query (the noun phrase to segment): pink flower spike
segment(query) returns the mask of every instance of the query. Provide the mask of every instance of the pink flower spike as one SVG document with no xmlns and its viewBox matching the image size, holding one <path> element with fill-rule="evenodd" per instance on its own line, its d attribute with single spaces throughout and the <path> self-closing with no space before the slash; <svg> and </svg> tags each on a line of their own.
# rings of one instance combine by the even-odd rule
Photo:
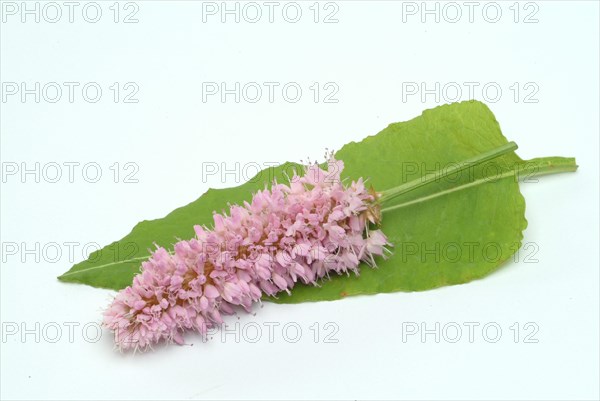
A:
<svg viewBox="0 0 600 401">
<path fill-rule="evenodd" d="M 121 349 L 146 349 L 161 341 L 184 344 L 183 332 L 191 329 L 205 335 L 208 329 L 223 323 L 222 315 L 231 315 L 239 306 L 247 311 L 265 295 L 272 296 L 284 291 L 290 293 L 297 282 L 314 285 L 320 280 L 334 273 L 341 274 L 358 273 L 359 262 L 364 262 L 375 267 L 375 256 L 383 256 L 389 243 L 382 231 L 367 227 L 369 221 L 378 221 L 379 215 L 375 192 L 367 190 L 362 179 L 343 185 L 340 178 L 344 163 L 331 157 L 326 171 L 315 164 L 308 166 L 304 175 L 291 177 L 289 186 L 274 183 L 270 190 L 257 191 L 250 202 L 230 207 L 229 215 L 213 213 L 214 230 L 195 225 L 196 238 L 176 243 L 173 254 L 159 246 L 143 264 L 140 273 L 134 277 L 132 285 L 120 291 L 104 313 L 103 325 L 113 331 L 116 345 Z"/>
</svg>

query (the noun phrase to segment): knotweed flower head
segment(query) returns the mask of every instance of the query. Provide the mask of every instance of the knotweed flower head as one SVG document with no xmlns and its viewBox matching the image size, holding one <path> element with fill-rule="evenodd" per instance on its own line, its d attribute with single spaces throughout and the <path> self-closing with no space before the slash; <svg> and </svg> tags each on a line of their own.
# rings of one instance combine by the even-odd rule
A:
<svg viewBox="0 0 600 401">
<path fill-rule="evenodd" d="M 340 179 L 344 163 L 331 157 L 326 171 L 314 164 L 307 167 L 303 176 L 293 175 L 288 185 L 274 183 L 271 188 L 257 192 L 248 204 L 230 206 L 229 215 L 214 214 L 214 229 L 195 226 L 196 238 L 177 242 L 172 253 L 161 247 L 157 248 L 148 260 L 142 263 L 141 273 L 134 278 L 132 285 L 119 292 L 104 314 L 104 324 L 115 333 L 115 342 L 120 349 L 144 349 L 160 341 L 183 343 L 182 332 L 192 330 L 205 334 L 208 328 L 222 323 L 222 315 L 232 314 L 238 305 L 247 311 L 265 295 L 272 296 L 284 291 L 289 293 L 297 282 L 316 285 L 318 281 L 332 273 L 340 274 L 359 273 L 358 265 L 363 261 L 375 268 L 375 256 L 383 256 L 389 241 L 380 230 L 369 230 L 369 223 L 374 224 L 379 222 L 379 211 L 375 192 L 367 190 L 362 178 L 345 186 Z"/>
</svg>

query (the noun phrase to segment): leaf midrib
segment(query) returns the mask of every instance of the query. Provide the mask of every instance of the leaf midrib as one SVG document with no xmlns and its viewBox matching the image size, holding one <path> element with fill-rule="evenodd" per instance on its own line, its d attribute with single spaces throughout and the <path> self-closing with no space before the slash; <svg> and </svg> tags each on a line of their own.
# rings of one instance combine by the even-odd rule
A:
<svg viewBox="0 0 600 401">
<path fill-rule="evenodd" d="M 486 183 L 493 183 L 505 178 L 515 176 L 514 170 L 510 170 L 503 173 L 494 181 L 484 178 L 480 178 L 466 184 L 459 185 L 454 187 L 425 196 L 392 206 L 386 208 L 382 208 L 380 212 L 387 212 L 398 209 L 415 204 L 421 203 L 442 196 L 471 187 L 479 185 Z"/>
<path fill-rule="evenodd" d="M 490 183 L 491 181 L 483 179 L 479 179 L 470 183 L 457 186 L 447 190 L 442 191 L 406 202 L 383 209 L 382 212 L 390 211 L 415 204 L 421 203 L 442 196 L 467 188 L 485 183 Z M 143 261 L 148 259 L 152 255 L 145 255 L 147 256 L 142 256 L 109 263 L 102 265 L 85 268 L 76 271 L 68 272 L 58 277 L 62 278 L 83 273 L 94 270 L 101 269 L 120 264 L 131 263 L 137 261 Z M 497 179 L 502 179 L 510 176 L 514 176 L 514 171 L 511 170 L 504 173 Z"/>
<path fill-rule="evenodd" d="M 149 255 L 145 256 L 137 257 L 114 262 L 113 262 L 102 265 L 89 267 L 75 271 L 65 273 L 58 277 L 60 278 L 58 279 L 68 276 L 89 271 L 103 268 L 123 263 L 130 263 L 138 260 L 142 260 L 142 261 L 147 259 L 151 256 Z"/>
<path fill-rule="evenodd" d="M 418 204 L 465 189 L 479 185 L 496 182 L 509 177 L 520 177 L 519 171 L 515 171 L 513 168 L 502 173 L 496 180 L 492 181 L 486 178 L 479 178 L 471 182 L 457 186 L 409 201 L 385 208 L 380 211 L 387 212 L 413 205 Z M 548 157 L 546 158 L 538 158 L 524 161 L 522 165 L 533 164 L 539 169 L 535 172 L 535 176 L 564 172 L 574 171 L 578 168 L 573 159 L 554 157 Z M 68 272 L 58 277 L 60 279 L 66 277 L 85 273 L 94 270 L 101 269 L 121 264 L 124 264 L 147 260 L 152 255 L 146 255 L 133 258 L 90 267 Z"/>
</svg>

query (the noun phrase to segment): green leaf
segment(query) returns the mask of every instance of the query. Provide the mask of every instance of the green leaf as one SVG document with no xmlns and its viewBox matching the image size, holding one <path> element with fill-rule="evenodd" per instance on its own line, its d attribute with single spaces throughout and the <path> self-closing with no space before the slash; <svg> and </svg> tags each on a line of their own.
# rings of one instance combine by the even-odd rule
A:
<svg viewBox="0 0 600 401">
<path fill-rule="evenodd" d="M 377 191 L 385 191 L 435 174 L 440 178 L 421 186 L 408 185 L 414 190 L 400 194 L 383 206 L 382 229 L 394 245 L 393 254 L 386 260 L 379 258 L 377 270 L 362 265 L 360 276 L 333 276 L 316 287 L 297 285 L 290 296 L 284 295 L 271 301 L 286 303 L 337 299 L 352 295 L 402 291 L 417 291 L 466 282 L 483 277 L 497 269 L 519 249 L 527 223 L 524 216 L 525 206 L 517 178 L 528 180 L 543 174 L 576 170 L 575 159 L 555 157 L 523 161 L 513 152 L 462 170 L 455 168 L 459 163 L 508 144 L 492 112 L 482 102 L 471 101 L 441 106 L 424 112 L 421 116 L 406 122 L 392 124 L 378 134 L 360 142 L 347 144 L 335 156 L 345 162 L 343 177 L 353 179 L 364 176 Z M 58 279 L 119 290 L 130 284 L 154 242 L 169 249 L 178 238 L 192 238 L 194 224 L 212 225 L 212 211 L 222 211 L 230 203 L 240 203 L 251 198 L 251 194 L 276 178 L 281 182 L 299 165 L 290 163 L 261 172 L 249 182 L 235 188 L 210 190 L 198 199 L 161 219 L 139 223 L 129 235 L 91 255 L 89 259 L 74 266 Z M 452 170 L 454 174 L 443 176 Z"/>
</svg>

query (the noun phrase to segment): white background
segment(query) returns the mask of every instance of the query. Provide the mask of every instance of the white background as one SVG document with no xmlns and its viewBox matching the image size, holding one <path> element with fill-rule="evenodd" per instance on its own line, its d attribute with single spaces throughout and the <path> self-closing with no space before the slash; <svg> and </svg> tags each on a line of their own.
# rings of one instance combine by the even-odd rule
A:
<svg viewBox="0 0 600 401">
<path fill-rule="evenodd" d="M 236 16 L 204 15 L 201 1 L 136 1 L 134 5 L 118 4 L 119 18 L 116 24 L 113 2 L 99 2 L 103 14 L 96 24 L 83 19 L 81 2 L 69 23 L 68 8 L 58 1 L 63 19 L 51 24 L 56 11 L 40 2 L 40 21 L 13 8 L 4 0 L 1 30 L 1 149 L 2 168 L 1 211 L 2 266 L 1 271 L 1 395 L 3 399 L 399 398 L 411 399 L 599 399 L 598 151 L 599 123 L 599 8 L 597 2 L 494 3 L 479 3 L 469 21 L 469 9 L 461 1 L 450 6 L 438 2 L 439 17 L 421 14 L 423 6 L 418 3 L 339 1 L 332 6 L 321 3 L 317 24 L 311 2 L 299 3 L 303 14 L 297 24 L 284 20 L 281 2 L 269 23 L 268 8 L 259 1 L 263 16 L 256 24 L 246 21 L 255 14 Z M 576 156 L 580 169 L 576 174 L 545 177 L 537 184 L 521 185 L 527 201 L 525 241 L 533 246 L 491 276 L 473 283 L 419 293 L 402 293 L 357 297 L 334 302 L 256 306 L 256 314 L 226 319 L 241 336 L 218 333 L 206 344 L 193 334 L 185 337 L 190 346 L 159 347 L 155 352 L 133 355 L 114 352 L 109 332 L 95 333 L 102 309 L 110 301 L 111 291 L 61 283 L 54 279 L 81 259 L 85 243 L 105 245 L 124 236 L 139 220 L 157 218 L 197 198 L 209 187 L 226 187 L 242 183 L 245 163 L 268 163 L 320 158 L 325 148 L 338 149 L 345 143 L 374 134 L 390 123 L 414 118 L 424 109 L 454 100 L 455 92 L 411 95 L 405 93 L 411 82 L 450 90 L 456 82 L 463 90 L 461 100 L 470 99 L 466 82 L 478 83 L 473 97 L 488 102 L 509 140 L 517 141 L 522 158 L 555 155 Z M 265 91 L 258 103 L 211 96 L 202 101 L 205 83 L 279 82 L 272 104 Z M 49 102 L 56 94 L 50 91 L 36 103 L 33 95 L 7 95 L 10 82 L 20 84 L 79 82 L 71 104 L 66 86 L 59 101 Z M 61 180 L 51 183 L 56 171 L 46 167 L 46 175 L 5 175 L 14 163 L 29 168 L 63 165 Z M 336 103 L 314 102 L 313 82 L 337 84 Z M 122 89 L 129 81 L 137 85 L 136 103 L 115 102 L 110 86 L 117 81 Z M 222 163 L 239 175 L 201 177 L 205 162 Z M 295 81 L 304 92 L 295 104 L 282 98 L 281 86 Z M 82 98 L 81 87 L 92 81 L 104 90 L 95 104 Z M 497 343 L 487 342 L 481 327 L 488 323 L 503 330 Z M 405 336 L 407 327 L 435 328 L 440 323 L 438 343 L 434 334 Z M 103 176 L 93 184 L 94 170 L 82 175 L 83 164 L 98 163 Z M 140 168 L 133 176 L 139 183 L 124 183 L 128 161 Z M 285 341 L 296 333 L 281 330 L 286 323 L 303 330 L 298 342 Z M 70 183 L 65 162 L 80 162 Z M 455 324 L 463 328 L 461 340 L 452 344 Z M 124 16 L 136 10 L 137 23 L 123 23 Z M 323 23 L 324 16 L 334 10 L 337 23 Z M 261 326 L 263 335 L 256 344 L 248 341 Z M 467 322 L 478 323 L 470 343 Z M 68 254 L 68 242 L 76 242 L 74 260 Z M 278 323 L 269 342 L 268 322 Z M 120 162 L 117 183 L 111 166 Z M 70 342 L 68 324 L 77 324 Z M 455 23 L 455 4 L 463 16 Z M 498 6 L 503 15 L 493 24 Z M 5 252 L 17 243 L 18 252 Z M 503 91 L 497 100 L 493 87 Z M 314 323 L 321 328 L 315 340 Z M 514 327 L 520 328 L 516 344 Z"/>
</svg>

